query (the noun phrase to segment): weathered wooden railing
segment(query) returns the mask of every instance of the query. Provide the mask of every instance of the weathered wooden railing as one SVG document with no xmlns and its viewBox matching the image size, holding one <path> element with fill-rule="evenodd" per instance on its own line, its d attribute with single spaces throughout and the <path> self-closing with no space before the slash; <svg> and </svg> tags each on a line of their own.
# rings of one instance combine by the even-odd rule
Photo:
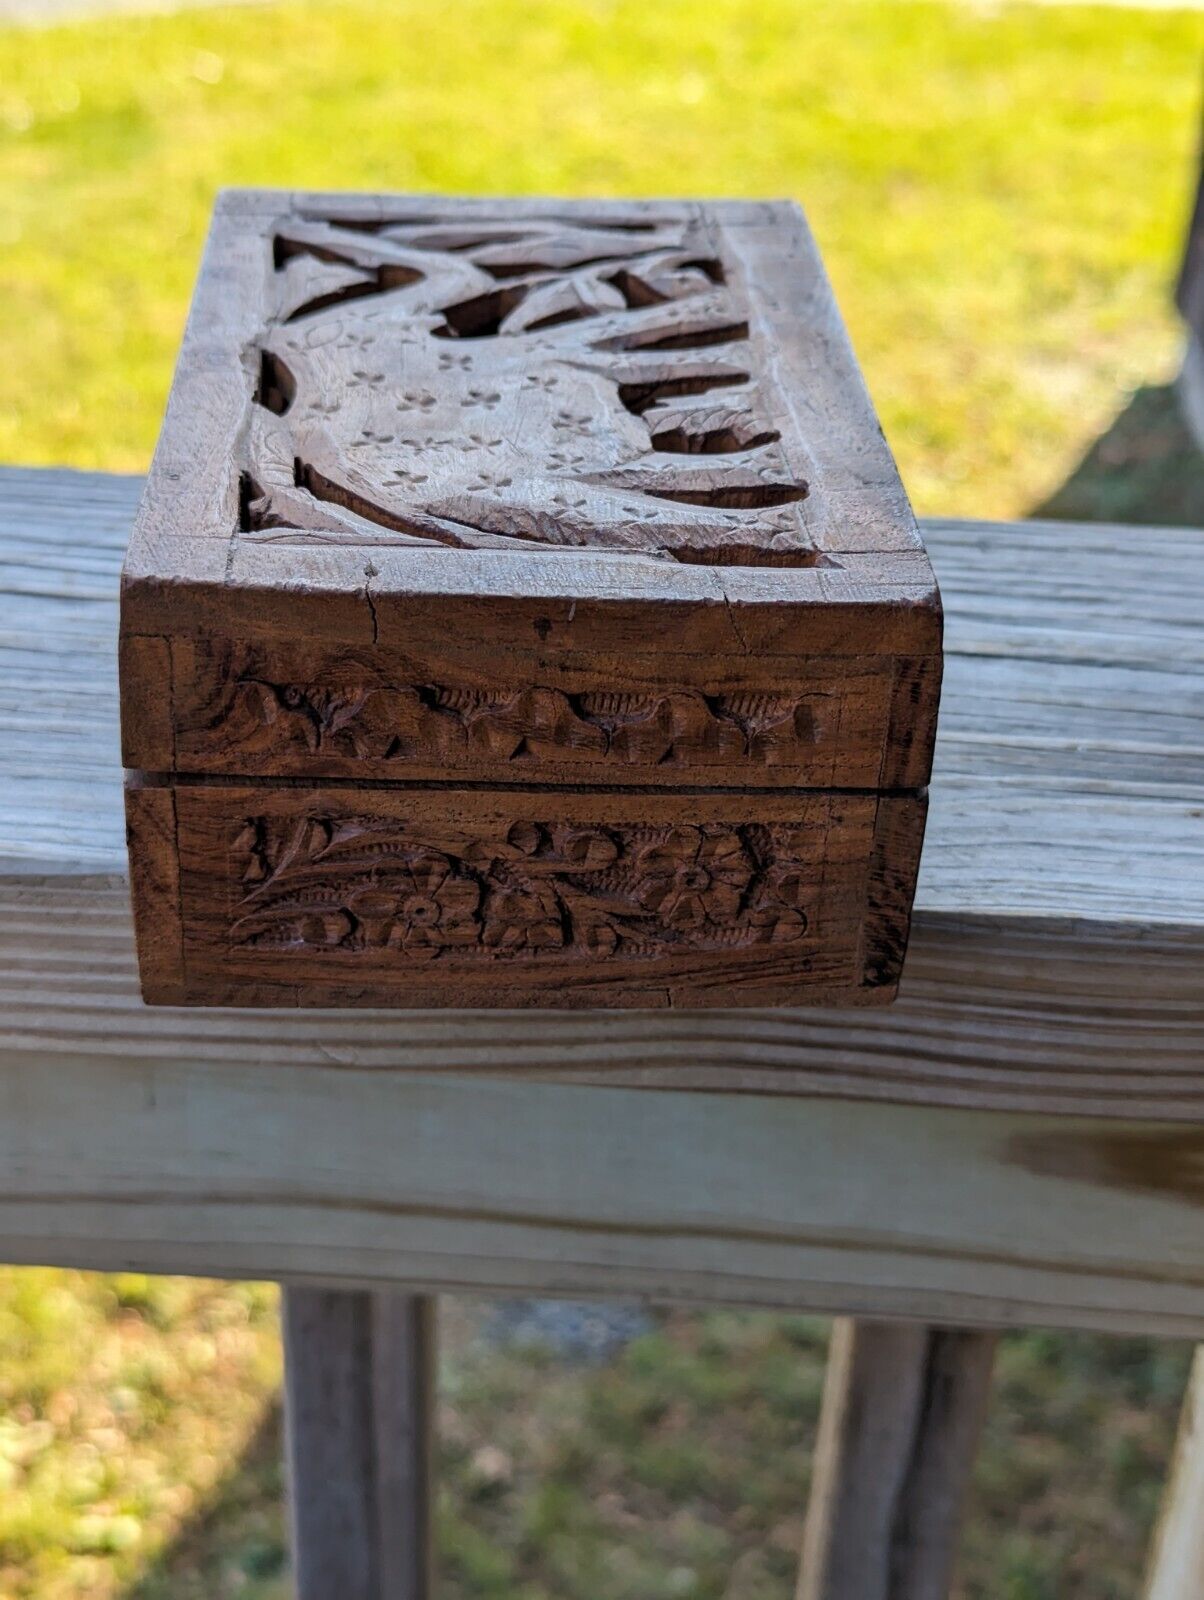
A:
<svg viewBox="0 0 1204 1600">
<path fill-rule="evenodd" d="M 930 823 L 903 1000 L 883 1012 L 296 1014 L 143 1009 L 137 996 L 127 902 L 116 723 L 115 582 L 139 481 L 73 473 L 0 473 L 0 1259 L 279 1278 L 286 1282 L 297 1567 L 303 1599 L 412 1600 L 428 1589 L 425 1520 L 431 1293 L 451 1288 L 816 1308 L 871 1320 L 837 1325 L 801 1583 L 803 1600 L 927 1600 L 945 1593 L 963 1484 L 988 1383 L 992 1329 L 1026 1323 L 1194 1337 L 1204 1332 L 1204 628 L 1204 541 L 1193 531 L 933 521 L 924 530 L 948 608 L 947 675 Z M 1198 1453 L 1187 1445 L 1149 1594 L 1202 1594 Z"/>
</svg>

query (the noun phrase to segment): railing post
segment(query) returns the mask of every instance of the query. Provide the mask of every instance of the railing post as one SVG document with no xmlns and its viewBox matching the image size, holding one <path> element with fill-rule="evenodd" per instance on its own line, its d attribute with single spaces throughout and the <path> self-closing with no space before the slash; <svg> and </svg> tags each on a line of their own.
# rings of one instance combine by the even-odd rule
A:
<svg viewBox="0 0 1204 1600">
<path fill-rule="evenodd" d="M 1173 1465 L 1164 1495 L 1157 1532 L 1152 1545 L 1144 1595 L 1146 1600 L 1200 1600 L 1204 1595 L 1204 1345 L 1197 1347 L 1184 1399 Z"/>
<path fill-rule="evenodd" d="M 988 1396 L 996 1336 L 988 1333 L 842 1319 L 833 1328 L 797 1600 L 947 1600 L 966 1488 Z"/>
<path fill-rule="evenodd" d="M 434 1299 L 384 1291 L 333 1291 L 297 1287 L 283 1291 L 286 1372 L 286 1444 L 289 1472 L 293 1566 L 298 1600 L 431 1600 L 431 1454 L 435 1354 Z"/>
</svg>

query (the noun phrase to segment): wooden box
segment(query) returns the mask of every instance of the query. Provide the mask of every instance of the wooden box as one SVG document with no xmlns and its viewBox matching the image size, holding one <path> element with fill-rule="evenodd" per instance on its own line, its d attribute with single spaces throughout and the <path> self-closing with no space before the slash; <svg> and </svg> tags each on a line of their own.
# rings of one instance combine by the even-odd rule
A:
<svg viewBox="0 0 1204 1600">
<path fill-rule="evenodd" d="M 124 755 L 135 906 L 144 994 L 153 1003 L 642 1007 L 888 1001 L 900 975 L 921 841 L 940 680 L 942 619 L 932 573 L 802 215 L 792 204 L 448 200 L 234 191 L 219 200 L 164 425 L 124 570 L 121 651 Z"/>
</svg>

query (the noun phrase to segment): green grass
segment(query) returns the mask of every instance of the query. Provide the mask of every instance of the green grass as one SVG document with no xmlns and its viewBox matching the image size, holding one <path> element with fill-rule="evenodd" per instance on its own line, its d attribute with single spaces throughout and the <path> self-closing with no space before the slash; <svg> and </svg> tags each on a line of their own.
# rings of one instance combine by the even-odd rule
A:
<svg viewBox="0 0 1204 1600">
<path fill-rule="evenodd" d="M 149 459 L 213 191 L 237 183 L 489 192 L 786 194 L 806 203 L 905 479 L 920 511 L 1001 516 L 1026 512 L 1204 523 L 1204 480 L 1165 390 L 1179 338 L 1167 301 L 1189 194 L 1204 16 L 1166 12 L 857 0 L 492 0 L 367 4 L 338 0 L 82 23 L 37 33 L 0 31 L 0 460 L 138 469 Z M 443 1379 L 441 1536 L 448 1600 L 784 1600 L 791 1592 L 823 1365 L 823 1328 L 800 1318 L 673 1316 L 610 1365 L 585 1370 L 481 1346 L 468 1309 L 451 1304 Z M 283 1600 L 275 1292 L 171 1280 L 0 1270 L 0 1598 L 10 1600 Z M 1033 1334 L 1005 1340 L 965 1546 L 964 1600 L 1119 1600 L 1134 1593 L 1186 1366 L 1183 1347 Z"/>
<path fill-rule="evenodd" d="M 127 1274 L 108 1276 L 36 1269 L 0 1271 L 0 1594 L 7 1600 L 96 1600 L 121 1593 L 221 1482 L 252 1437 L 281 1373 L 274 1290 L 266 1286 L 228 1285 Z"/>
<path fill-rule="evenodd" d="M 0 348 L 0 459 L 134 469 L 149 459 L 211 198 L 220 184 L 322 185 L 489 192 L 788 194 L 810 211 L 886 427 L 919 510 L 1013 515 L 1050 495 L 1136 383 L 1168 376 L 1177 340 L 1166 297 L 1188 199 L 1204 18 L 1190 13 L 900 3 L 896 0 L 458 0 L 324 1 L 84 23 L 39 33 L 0 30 Z"/>
<path fill-rule="evenodd" d="M 538 1348 L 500 1350 L 478 1337 L 479 1309 L 449 1300 L 443 1312 L 438 1523 L 442 1588 L 447 1600 L 789 1600 L 793 1588 L 825 1362 L 826 1327 L 815 1319 L 720 1312 L 669 1315 L 607 1365 L 575 1367 Z M 22 1395 L 13 1422 L 0 1432 L 0 1462 L 9 1462 L 0 1508 L 0 1593 L 11 1600 L 286 1600 L 278 1406 L 269 1400 L 279 1358 L 266 1291 L 156 1280 L 8 1274 L 0 1298 L 7 1339 L 6 1393 Z M 995 1396 L 975 1479 L 958 1600 L 1129 1600 L 1136 1588 L 1186 1368 L 1185 1346 L 1031 1333 L 1003 1340 Z"/>
</svg>

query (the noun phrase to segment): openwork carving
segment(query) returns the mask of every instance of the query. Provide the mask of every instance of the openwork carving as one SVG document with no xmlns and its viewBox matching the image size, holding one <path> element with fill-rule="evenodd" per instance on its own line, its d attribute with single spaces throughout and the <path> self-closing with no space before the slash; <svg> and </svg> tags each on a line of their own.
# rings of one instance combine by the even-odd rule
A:
<svg viewBox="0 0 1204 1600">
<path fill-rule="evenodd" d="M 206 734 L 223 752 L 253 756 L 290 751 L 363 761 L 418 762 L 460 766 L 477 761 L 583 763 L 606 761 L 619 766 L 700 768 L 744 762 L 768 766 L 798 763 L 812 753 L 817 732 L 811 706 L 797 698 L 754 692 L 591 693 L 571 694 L 543 686 L 488 691 L 423 684 L 391 686 L 277 684 L 246 677 L 235 684 L 223 709 Z"/>
<path fill-rule="evenodd" d="M 254 537 L 508 549 L 583 547 L 702 563 L 809 565 L 818 561 L 798 512 L 808 485 L 789 468 L 771 412 L 753 380 L 747 312 L 707 222 L 586 223 L 552 219 L 457 223 L 429 219 L 350 225 L 296 218 L 281 224 L 274 239 L 273 306 L 255 361 L 255 403 L 249 408 L 241 512 L 243 533 Z"/>
<path fill-rule="evenodd" d="M 258 817 L 246 820 L 232 846 L 237 885 L 230 942 L 239 947 L 357 952 L 401 951 L 410 961 L 473 958 L 637 958 L 795 942 L 806 936 L 814 876 L 798 857 L 806 854 L 802 830 L 778 825 L 582 825 L 518 821 L 496 837 L 376 818 L 308 816 L 299 820 Z"/>
</svg>

